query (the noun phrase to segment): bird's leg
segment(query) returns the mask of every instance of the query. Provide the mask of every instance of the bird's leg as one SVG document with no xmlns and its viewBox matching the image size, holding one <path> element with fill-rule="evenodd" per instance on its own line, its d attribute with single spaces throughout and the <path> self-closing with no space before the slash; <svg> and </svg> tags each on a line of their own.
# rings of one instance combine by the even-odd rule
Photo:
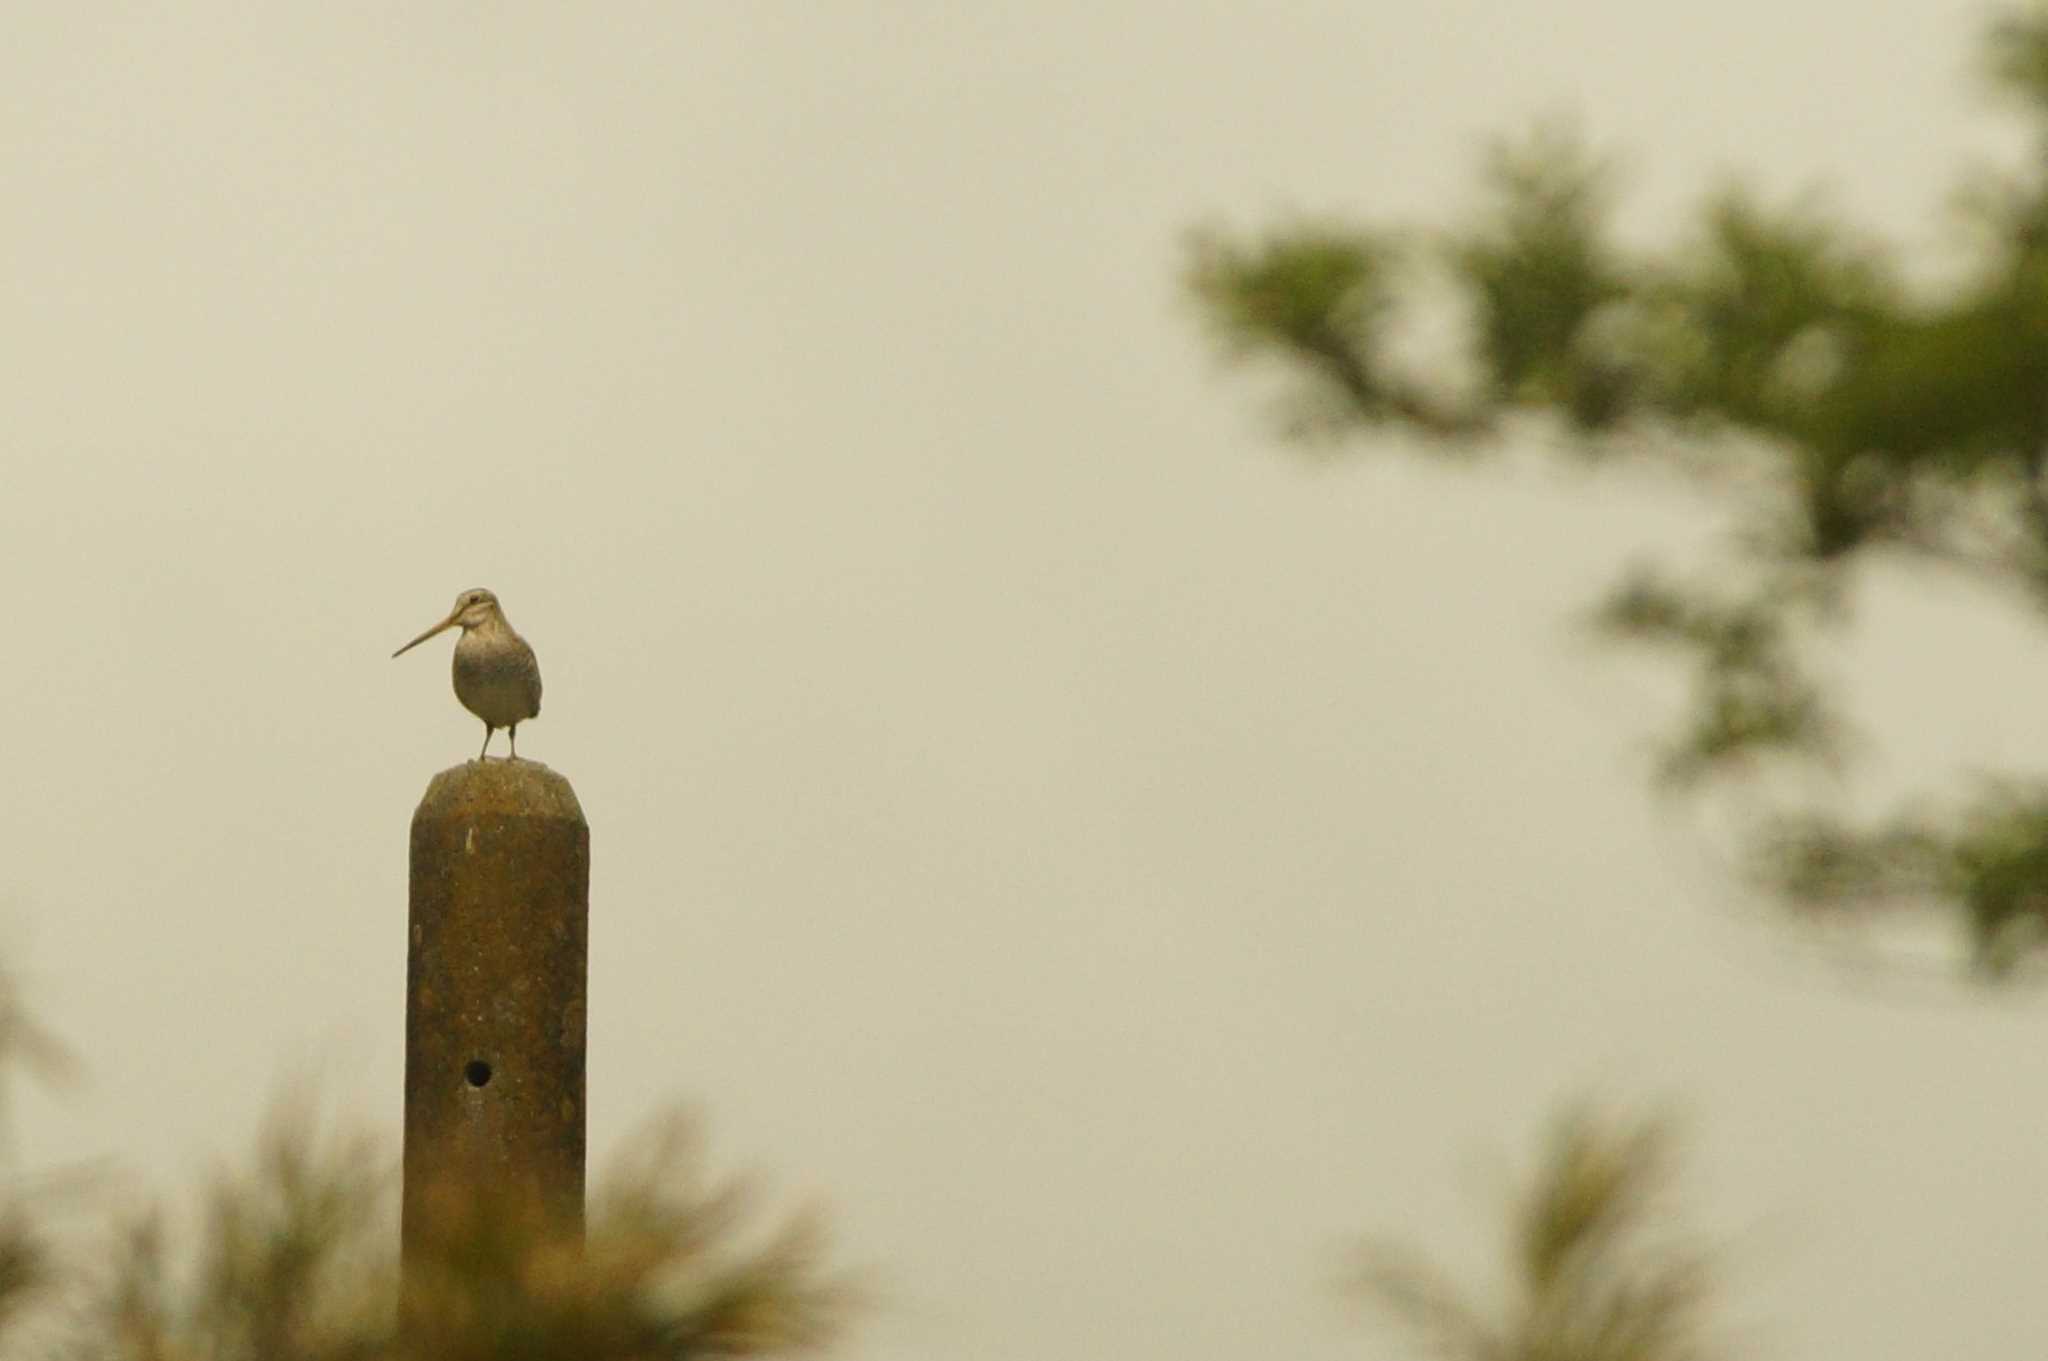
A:
<svg viewBox="0 0 2048 1361">
<path fill-rule="evenodd" d="M 516 733 L 517 723 L 510 725 L 508 732 L 508 743 L 510 744 L 511 754 L 510 759 L 515 761 L 518 759 L 516 753 Z"/>
<path fill-rule="evenodd" d="M 481 761 L 487 759 L 487 754 L 489 742 L 495 730 L 493 726 L 486 724 L 486 738 L 478 759 Z"/>
</svg>

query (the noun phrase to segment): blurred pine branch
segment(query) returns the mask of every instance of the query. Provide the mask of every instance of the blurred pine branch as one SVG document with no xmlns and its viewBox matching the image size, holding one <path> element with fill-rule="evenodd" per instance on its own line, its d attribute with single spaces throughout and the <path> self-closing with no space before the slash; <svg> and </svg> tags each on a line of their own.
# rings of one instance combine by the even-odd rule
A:
<svg viewBox="0 0 2048 1361">
<path fill-rule="evenodd" d="M 1877 557 L 1966 573 L 2024 609 L 2048 607 L 2048 156 L 1965 185 L 1976 245 L 1967 268 L 1941 285 L 1914 289 L 1897 254 L 1811 204 L 1770 205 L 1738 186 L 1710 194 L 1685 237 L 1661 251 L 1624 250 L 1611 231 L 1614 174 L 1572 128 L 1547 124 L 1488 153 L 1481 205 L 1468 221 L 1435 230 L 1323 221 L 1242 234 L 1208 228 L 1189 241 L 1183 285 L 1231 358 L 1276 367 L 1294 386 L 1289 429 L 1324 436 L 1362 430 L 1408 431 L 1424 452 L 1470 459 L 1541 419 L 1565 456 L 1664 468 L 1724 506 L 1735 519 L 1727 560 L 1692 581 L 1661 567 L 1633 568 L 1594 616 L 1606 637 L 1655 644 L 1680 657 L 1692 676 L 1692 698 L 1658 765 L 1667 789 L 1732 791 L 1766 809 L 1753 851 L 1758 878 L 1802 910 L 1824 900 L 1837 915 L 1904 902 L 1944 908 L 1961 925 L 1984 976 L 2010 977 L 2048 944 L 2048 803 L 2033 797 L 1966 800 L 1944 815 L 1857 829 L 1809 791 L 1839 788 L 1853 752 L 1836 693 L 1809 662 L 1817 644 L 1850 622 L 1856 566 Z M 2036 0 L 1990 25 L 1983 68 L 2048 149 L 2048 4 Z M 1465 342 L 1455 355 L 1417 362 L 1402 343 L 1442 300 L 1419 285 L 1448 281 Z M 1787 783 L 1809 792 L 1784 808 Z"/>
</svg>

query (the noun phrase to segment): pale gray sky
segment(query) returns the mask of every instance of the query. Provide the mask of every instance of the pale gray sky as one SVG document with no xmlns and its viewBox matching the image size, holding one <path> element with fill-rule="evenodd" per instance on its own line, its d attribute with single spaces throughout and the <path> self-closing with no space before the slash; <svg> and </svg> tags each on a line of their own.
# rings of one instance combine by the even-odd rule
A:
<svg viewBox="0 0 2048 1361">
<path fill-rule="evenodd" d="M 1258 385 L 1221 376 L 1173 288 L 1181 229 L 1302 209 L 1423 218 L 1464 202 L 1478 136 L 1560 107 L 1629 156 L 1643 231 L 1737 165 L 1780 190 L 1820 180 L 1857 216 L 1923 241 L 1957 162 L 2013 144 L 1967 79 L 1980 5 L 1595 2 L 793 5 L 712 5 L 14 5 L 0 49 L 0 523 L 6 931 L 49 1017 L 91 1060 L 88 1089 L 16 1111 L 33 1166 L 107 1153 L 166 1187 L 243 1143 L 277 1076 L 322 1059 L 344 1103 L 395 1129 L 400 1091 L 406 822 L 430 775 L 475 751 L 439 646 L 387 660 L 465 586 L 489 585 L 540 653 L 549 698 L 521 749 L 572 778 L 594 827 L 590 1105 L 597 1149 L 674 1097 L 701 1103 L 720 1159 L 830 1205 L 844 1260 L 872 1265 L 891 1295 L 849 1358 L 1400 1356 L 1328 1297 L 1332 1253 L 1367 1228 L 1409 1229 L 1477 1262 L 1499 1195 L 1474 1155 L 1523 1150 L 1560 1096 L 1677 1097 L 1697 1119 L 1696 1196 L 1741 1247 L 1735 1315 L 1786 1361 L 2042 1355 L 2048 1344 L 2041 1006 L 1855 990 L 1747 921 L 1708 849 L 1647 806 L 1640 755 L 1665 687 L 1635 665 L 1573 647 L 1563 621 L 1624 557 L 1693 523 L 1655 490 L 1290 460 L 1261 420 Z M 1888 780 L 1933 780 L 1952 762 L 2040 764 L 2041 633 L 1948 593 L 1885 594 L 1869 712 L 1900 727 Z M 1939 730 L 1924 715 L 1963 686 L 1981 698 Z"/>
</svg>

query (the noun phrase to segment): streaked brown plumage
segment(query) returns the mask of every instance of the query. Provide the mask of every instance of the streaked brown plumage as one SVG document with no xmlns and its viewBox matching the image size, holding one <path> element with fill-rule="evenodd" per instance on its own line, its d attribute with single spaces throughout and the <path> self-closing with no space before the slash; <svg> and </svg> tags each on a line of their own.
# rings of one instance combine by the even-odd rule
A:
<svg viewBox="0 0 2048 1361">
<path fill-rule="evenodd" d="M 483 759 L 494 731 L 506 727 L 512 759 L 516 760 L 516 727 L 539 714 L 542 685 L 534 650 L 510 627 L 494 594 L 483 588 L 462 592 L 448 617 L 393 653 L 394 658 L 447 629 L 459 625 L 463 631 L 453 656 L 453 684 L 459 702 L 486 724 L 486 741 L 478 759 Z"/>
</svg>

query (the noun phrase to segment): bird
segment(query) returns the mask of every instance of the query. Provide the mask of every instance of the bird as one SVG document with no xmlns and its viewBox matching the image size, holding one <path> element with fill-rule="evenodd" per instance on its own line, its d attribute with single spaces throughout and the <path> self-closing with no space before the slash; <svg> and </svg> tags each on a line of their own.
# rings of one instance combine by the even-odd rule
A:
<svg viewBox="0 0 2048 1361">
<path fill-rule="evenodd" d="M 530 645 L 511 628 L 493 591 L 479 588 L 461 592 L 447 617 L 393 653 L 394 659 L 439 633 L 459 625 L 463 631 L 453 653 L 453 686 L 459 702 L 486 725 L 486 737 L 478 759 L 486 760 L 490 741 L 497 728 L 507 728 L 512 760 L 516 760 L 516 726 L 539 715 L 542 684 L 536 656 Z"/>
</svg>

